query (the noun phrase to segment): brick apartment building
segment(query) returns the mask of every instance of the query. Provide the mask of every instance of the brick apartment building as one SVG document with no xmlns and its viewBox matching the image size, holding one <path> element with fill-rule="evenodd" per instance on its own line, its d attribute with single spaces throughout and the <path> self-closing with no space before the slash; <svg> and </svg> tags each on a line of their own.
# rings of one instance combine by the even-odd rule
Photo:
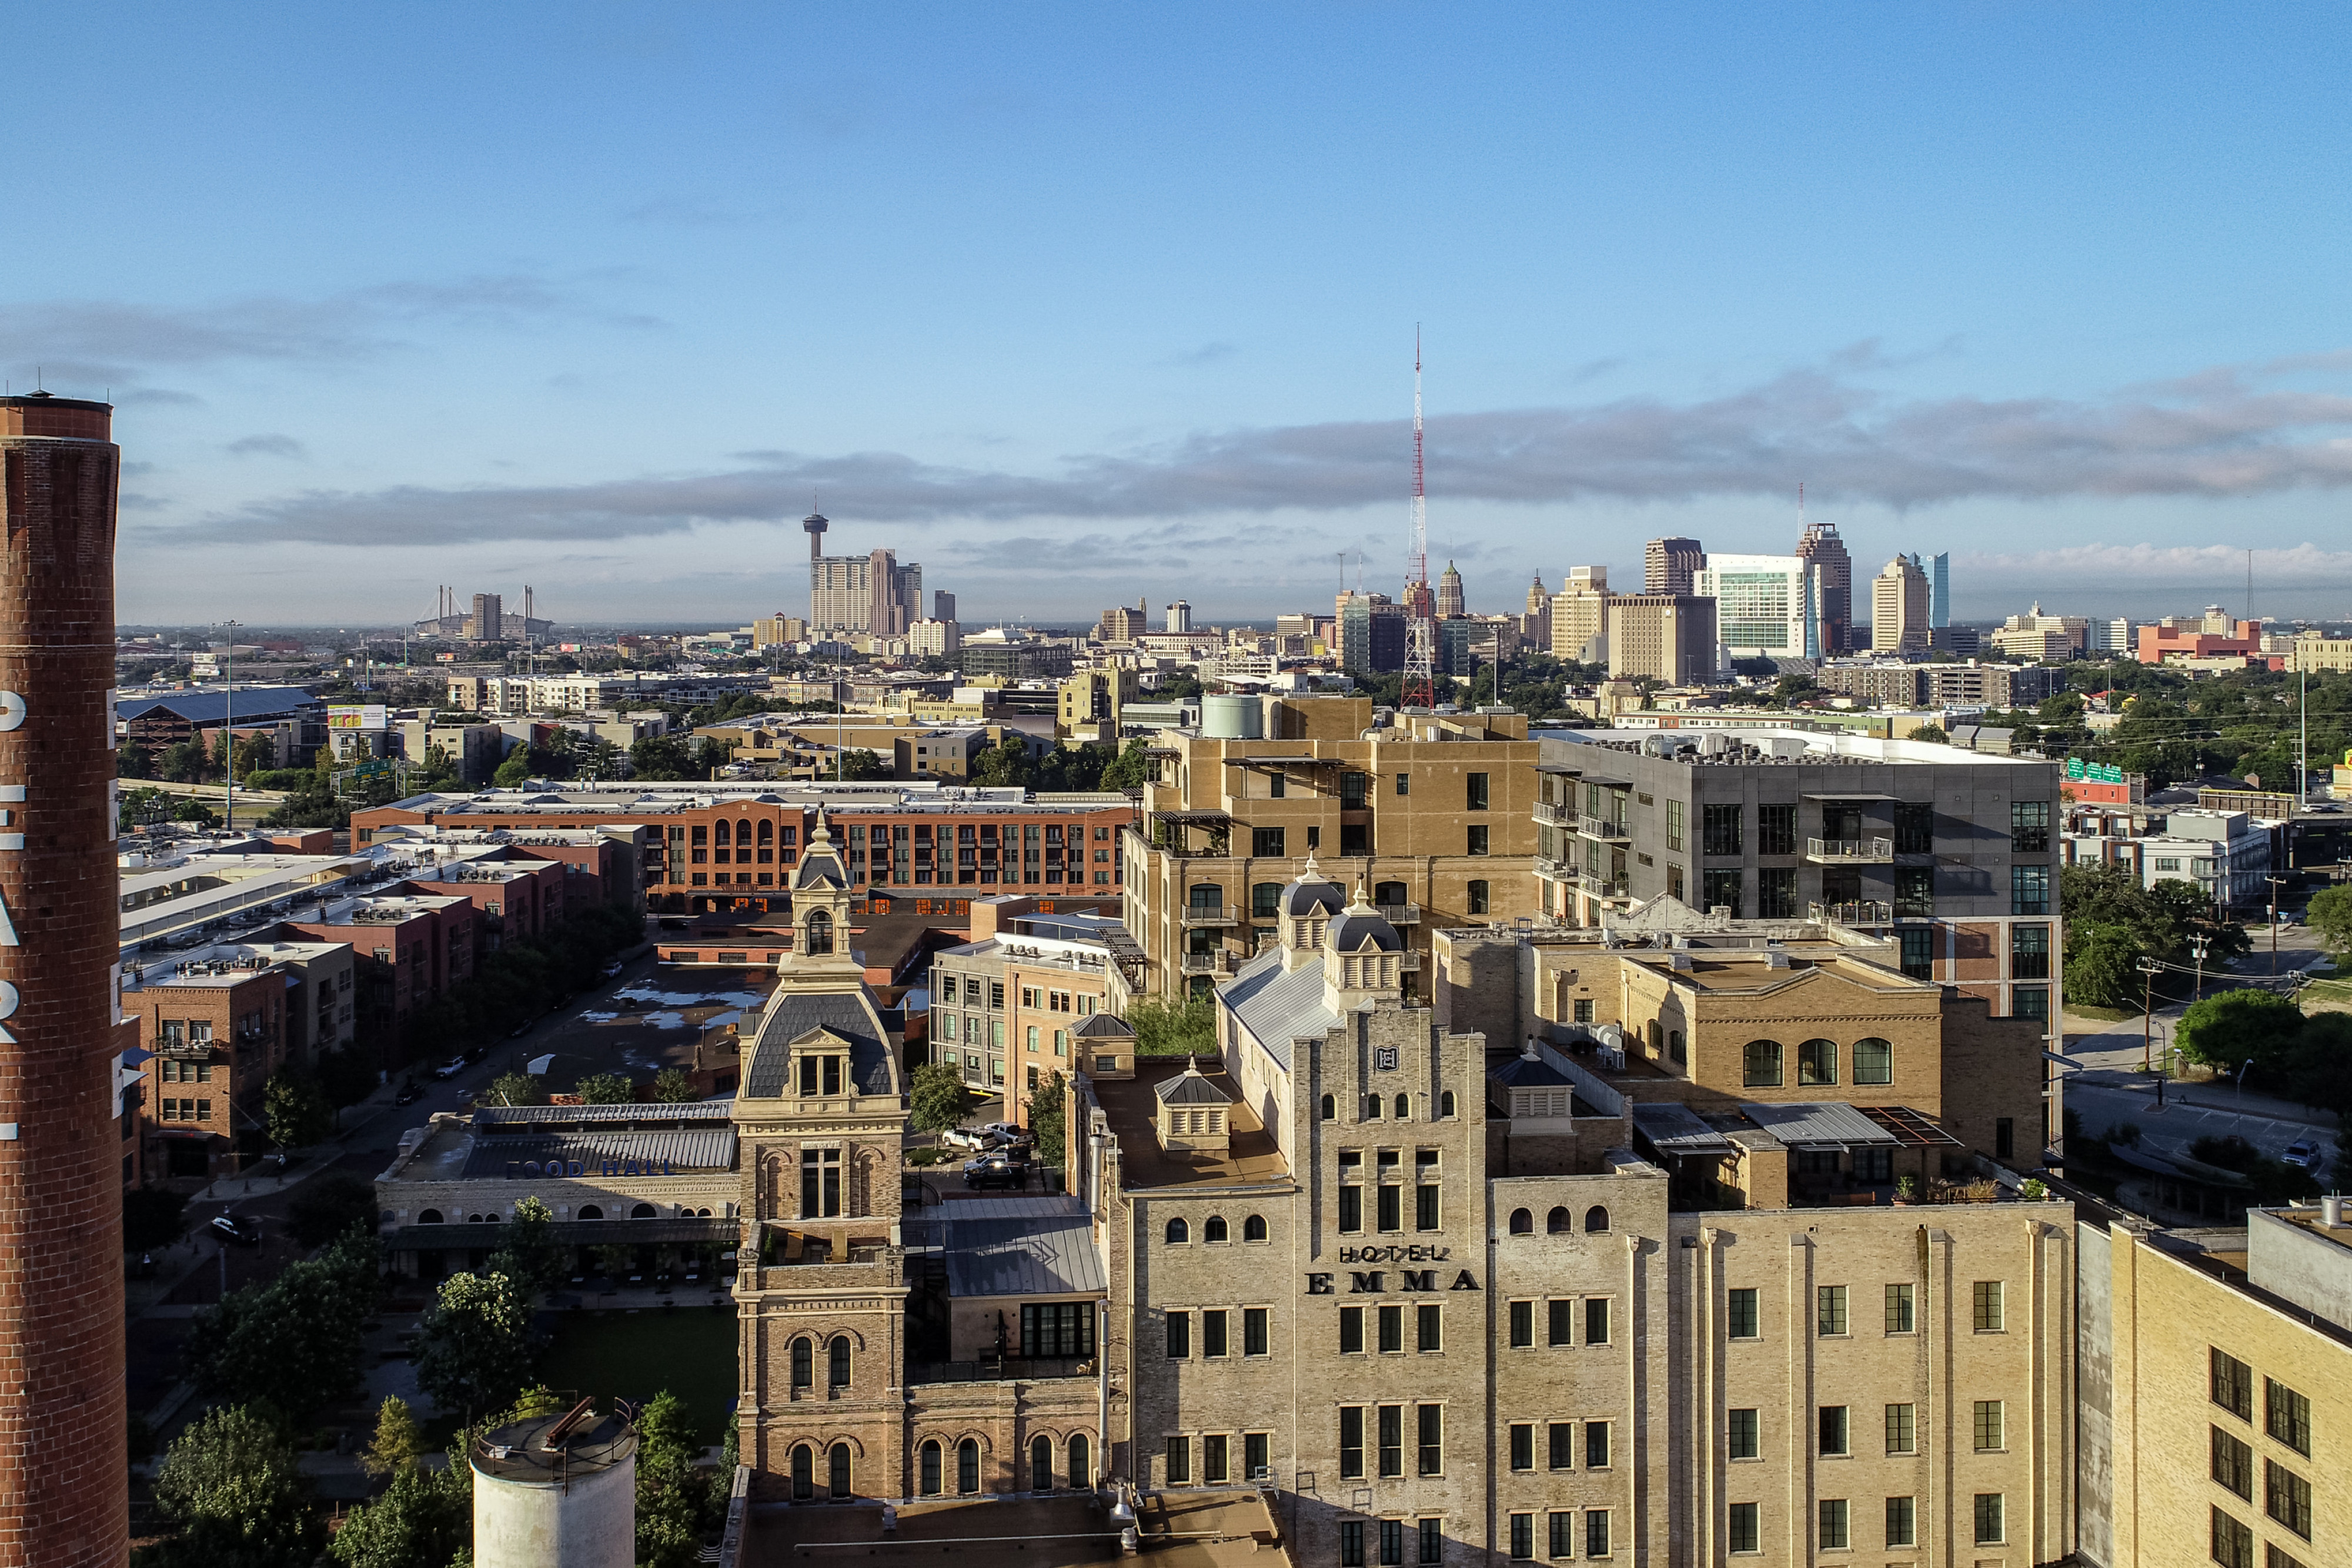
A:
<svg viewBox="0 0 2352 1568">
<path fill-rule="evenodd" d="M 473 974 L 480 915 L 471 898 L 457 895 L 390 893 L 340 895 L 308 909 L 299 907 L 277 927 L 281 936 L 347 945 L 354 955 L 355 1039 L 361 1048 L 374 1052 L 378 1065 L 387 1069 L 402 1065 L 401 1039 L 409 1016 Z"/>
</svg>

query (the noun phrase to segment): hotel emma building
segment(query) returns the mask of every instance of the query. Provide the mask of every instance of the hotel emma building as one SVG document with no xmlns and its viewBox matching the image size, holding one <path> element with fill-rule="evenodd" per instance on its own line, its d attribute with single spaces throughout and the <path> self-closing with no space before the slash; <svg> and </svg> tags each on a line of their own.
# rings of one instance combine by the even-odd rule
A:
<svg viewBox="0 0 2352 1568">
<path fill-rule="evenodd" d="M 1218 991 L 1218 1060 L 1119 1059 L 1072 1085 L 1066 1206 L 984 1238 L 985 1260 L 957 1240 L 959 1198 L 899 1208 L 898 1182 L 871 1182 L 863 1218 L 793 1175 L 896 1155 L 902 1101 L 847 975 L 785 980 L 802 1000 L 769 1017 L 742 1101 L 751 1256 L 775 1262 L 743 1268 L 743 1452 L 766 1498 L 840 1504 L 1113 1482 L 1142 1490 L 1267 1487 L 1297 1561 L 1340 1565 L 1538 1560 L 1671 1564 L 1854 1563 L 2026 1568 L 2063 1557 L 2072 1538 L 2071 1209 L 2058 1202 L 1883 1207 L 1682 1207 L 1666 1170 L 1637 1152 L 1631 1101 L 1558 1049 L 1449 1031 L 1444 1010 L 1402 1004 L 1405 945 L 1391 924 L 1310 868 L 1282 893 L 1279 942 Z M 983 1260 L 1018 1336 L 989 1341 L 956 1292 Z M 853 1064 L 827 1096 L 823 1068 L 797 1065 L 803 1054 Z M 1760 1124 L 1730 1133 L 1752 1156 L 1778 1145 Z M 1030 1324 L 1065 1324 L 1053 1344 L 1031 1343 Z"/>
</svg>

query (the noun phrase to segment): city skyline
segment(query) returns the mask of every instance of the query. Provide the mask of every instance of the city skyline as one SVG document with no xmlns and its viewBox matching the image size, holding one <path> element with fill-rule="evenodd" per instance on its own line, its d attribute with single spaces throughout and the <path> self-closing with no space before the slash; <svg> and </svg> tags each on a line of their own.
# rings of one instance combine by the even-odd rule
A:
<svg viewBox="0 0 2352 1568">
<path fill-rule="evenodd" d="M 0 308 L 0 363 L 15 389 L 113 398 L 142 459 L 125 484 L 124 619 L 250 613 L 243 591 L 299 589 L 321 621 L 423 616 L 436 582 L 520 577 L 581 615 L 688 617 L 704 604 L 785 602 L 808 502 L 960 586 L 973 618 L 1071 618 L 1162 580 L 1257 619 L 1326 593 L 1335 550 L 1366 549 L 1368 585 L 1403 578 L 1411 329 L 1427 324 L 1432 551 L 1498 585 L 1595 560 L 1631 574 L 1647 537 L 1690 533 L 1741 553 L 1787 549 L 1800 481 L 1862 560 L 1955 542 L 1956 615 L 1983 620 L 2032 596 L 2141 616 L 2234 597 L 2233 538 L 2265 551 L 2275 614 L 2326 614 L 2352 603 L 2352 559 L 2339 536 L 2352 316 L 2324 270 L 2348 112 L 2318 61 L 2341 56 L 2341 18 L 2261 31 L 2176 7 L 2126 30 L 2109 14 L 1672 18 L 1497 12 L 1429 37 L 1400 17 L 1308 10 L 1269 18 L 877 19 L 470 16 L 478 50 L 422 50 L 406 17 L 147 16 L 95 52 L 77 15 L 32 17 L 15 33 L 32 118 L 88 124 L 75 182 L 9 174 L 12 210 L 80 244 L 25 257 Z"/>
</svg>

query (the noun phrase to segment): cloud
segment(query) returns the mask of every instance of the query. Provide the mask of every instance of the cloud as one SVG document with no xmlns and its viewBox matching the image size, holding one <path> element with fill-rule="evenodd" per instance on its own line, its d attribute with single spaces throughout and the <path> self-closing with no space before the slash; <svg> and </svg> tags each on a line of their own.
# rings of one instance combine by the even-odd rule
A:
<svg viewBox="0 0 2352 1568">
<path fill-rule="evenodd" d="M 12 343 L 27 363 L 36 358 L 64 378 L 89 381 L 129 378 L 141 369 L 201 367 L 236 360 L 324 365 L 373 357 L 403 346 L 404 333 L 425 325 L 509 328 L 549 319 L 593 319 L 627 326 L 657 325 L 651 318 L 607 312 L 592 304 L 572 285 L 520 272 L 439 280 L 392 281 L 315 299 L 267 295 L 178 308 L 115 300 L 54 300 L 0 305 L 0 342 Z"/>
<path fill-rule="evenodd" d="M 1706 497 L 1789 495 L 1801 479 L 1822 502 L 1869 503 L 1901 510 L 1969 500 L 2168 497 L 2231 498 L 2352 486 L 2352 395 L 2280 388 L 2276 366 L 2217 368 L 2166 384 L 2090 400 L 1894 397 L 1829 369 L 1799 370 L 1723 397 L 1678 403 L 1650 398 L 1437 417 L 1429 422 L 1431 489 L 1450 499 L 1535 506 L 1582 502 L 1682 502 Z M 1070 519 L 1099 523 L 1283 511 L 1329 512 L 1393 502 L 1405 492 L 1410 442 L 1402 420 L 1203 432 L 1160 444 L 1068 457 L 1056 474 L 1019 474 L 879 451 L 822 456 L 785 451 L 742 452 L 730 470 L 540 486 L 304 492 L 194 525 L 197 536 L 434 545 L 499 539 L 607 539 L 684 533 L 700 525 L 791 520 L 815 491 L 860 521 L 908 524 Z"/>
<path fill-rule="evenodd" d="M 257 434 L 227 444 L 223 450 L 233 455 L 265 455 L 298 459 L 308 455 L 303 444 L 290 436 L 279 434 Z"/>
</svg>

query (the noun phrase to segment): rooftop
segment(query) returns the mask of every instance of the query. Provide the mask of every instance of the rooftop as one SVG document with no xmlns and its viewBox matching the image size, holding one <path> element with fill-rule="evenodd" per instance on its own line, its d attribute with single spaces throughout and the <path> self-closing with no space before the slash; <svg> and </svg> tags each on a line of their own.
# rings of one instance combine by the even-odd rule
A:
<svg viewBox="0 0 2352 1568">
<path fill-rule="evenodd" d="M 1168 1080 L 1181 1077 L 1196 1060 L 1187 1057 L 1138 1058 L 1136 1076 L 1130 1080 L 1091 1080 L 1093 1092 L 1120 1145 L 1123 1186 L 1129 1189 L 1232 1186 L 1289 1181 L 1291 1169 L 1271 1135 L 1242 1097 L 1219 1061 L 1200 1058 L 1202 1079 L 1228 1097 L 1230 1137 L 1226 1153 L 1171 1152 L 1161 1149 L 1155 1127 L 1160 1086 Z"/>
<path fill-rule="evenodd" d="M 838 1563 L 877 1556 L 932 1559 L 951 1552 L 961 1568 L 1133 1568 L 1134 1560 L 1122 1557 L 1118 1531 L 1094 1493 L 1047 1497 L 1023 1494 L 975 1501 L 948 1500 L 898 1505 L 893 1529 L 886 1533 L 879 1506 L 778 1507 L 759 1509 L 743 1542 L 742 1568 L 768 1568 L 787 1563 Z M 1147 1496 L 1139 1505 L 1140 1561 L 1160 1568 L 1286 1568 L 1290 1560 L 1275 1517 L 1255 1490 L 1186 1489 Z"/>
</svg>

